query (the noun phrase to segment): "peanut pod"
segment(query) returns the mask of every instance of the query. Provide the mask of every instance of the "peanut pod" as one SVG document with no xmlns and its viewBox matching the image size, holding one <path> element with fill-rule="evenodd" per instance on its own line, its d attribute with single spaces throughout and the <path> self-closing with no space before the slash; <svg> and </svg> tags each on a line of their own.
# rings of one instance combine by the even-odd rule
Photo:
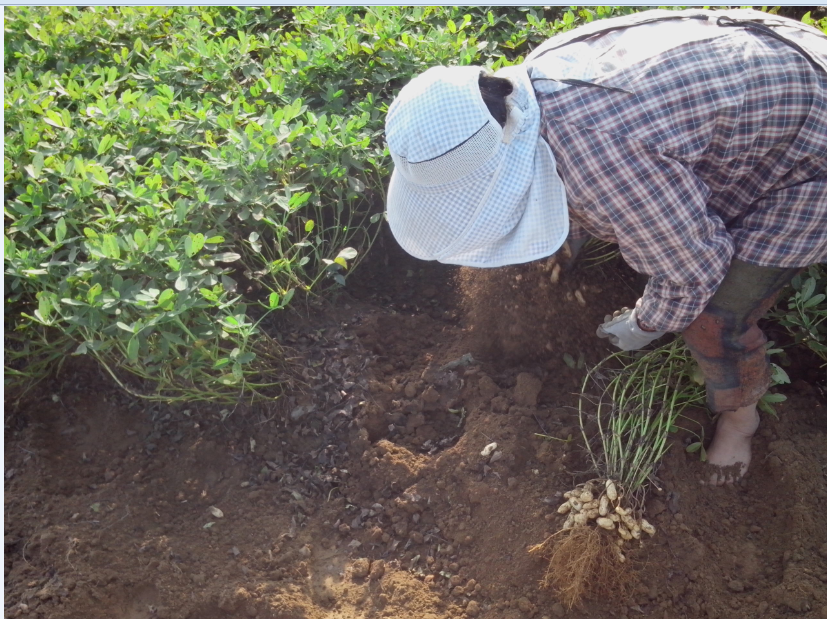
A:
<svg viewBox="0 0 827 619">
<path fill-rule="evenodd" d="M 607 479 L 606 486 L 606 494 L 611 502 L 617 500 L 617 492 L 616 487 L 613 481 Z"/>
<path fill-rule="evenodd" d="M 618 533 L 623 539 L 630 542 L 633 538 L 629 530 L 622 524 L 618 524 Z"/>
</svg>

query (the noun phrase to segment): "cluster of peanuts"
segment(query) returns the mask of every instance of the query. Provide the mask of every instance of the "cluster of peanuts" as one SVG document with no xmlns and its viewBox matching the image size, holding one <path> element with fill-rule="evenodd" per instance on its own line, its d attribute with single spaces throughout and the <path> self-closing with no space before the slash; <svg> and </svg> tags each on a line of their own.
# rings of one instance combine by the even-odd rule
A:
<svg viewBox="0 0 827 619">
<path fill-rule="evenodd" d="M 565 502 L 558 508 L 558 513 L 568 515 L 563 527 L 563 531 L 579 526 L 584 526 L 591 521 L 601 528 L 612 531 L 616 531 L 619 537 L 615 542 L 619 560 L 624 563 L 625 559 L 621 549 L 625 541 L 640 540 L 642 531 L 653 537 L 656 531 L 655 527 L 643 518 L 635 519 L 633 512 L 624 508 L 619 504 L 622 497 L 618 492 L 615 483 L 611 480 L 605 480 L 605 490 L 601 492 L 597 490 L 595 482 L 589 482 L 574 490 L 564 493 Z"/>
</svg>

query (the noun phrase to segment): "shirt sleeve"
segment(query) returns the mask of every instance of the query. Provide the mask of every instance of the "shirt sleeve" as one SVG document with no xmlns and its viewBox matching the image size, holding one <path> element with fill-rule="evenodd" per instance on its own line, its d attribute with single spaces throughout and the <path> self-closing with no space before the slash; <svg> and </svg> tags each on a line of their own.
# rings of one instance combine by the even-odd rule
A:
<svg viewBox="0 0 827 619">
<path fill-rule="evenodd" d="M 638 304 L 638 318 L 645 327 L 661 331 L 681 332 L 700 314 L 724 278 L 734 253 L 734 244 L 721 219 L 706 210 L 709 188 L 683 163 L 664 154 L 645 142 L 589 129 L 570 127 L 567 141 L 572 148 L 565 174 L 572 187 L 569 202 L 576 218 L 597 237 L 617 242 L 624 258 L 632 268 L 651 277 Z"/>
</svg>

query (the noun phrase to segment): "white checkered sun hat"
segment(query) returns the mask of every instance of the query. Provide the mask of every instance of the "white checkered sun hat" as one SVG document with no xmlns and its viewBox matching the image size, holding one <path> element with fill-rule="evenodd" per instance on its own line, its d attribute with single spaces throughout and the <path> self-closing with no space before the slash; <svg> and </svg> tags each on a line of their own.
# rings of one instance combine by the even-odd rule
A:
<svg viewBox="0 0 827 619">
<path fill-rule="evenodd" d="M 386 202 L 390 228 L 403 249 L 417 258 L 473 267 L 494 267 L 522 263 L 555 254 L 568 235 L 569 223 L 565 191 L 551 150 L 539 135 L 540 113 L 525 66 L 501 69 L 495 76 L 509 79 L 515 89 L 507 98 L 508 117 L 504 128 L 493 118 L 482 98 L 478 83 L 481 67 L 433 67 L 408 83 L 391 105 L 386 120 L 386 138 L 395 165 Z"/>
</svg>

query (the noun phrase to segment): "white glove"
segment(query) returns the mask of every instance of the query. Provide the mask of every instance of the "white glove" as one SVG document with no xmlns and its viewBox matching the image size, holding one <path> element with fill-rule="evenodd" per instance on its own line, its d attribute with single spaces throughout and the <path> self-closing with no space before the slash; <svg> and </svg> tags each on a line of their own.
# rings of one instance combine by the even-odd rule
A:
<svg viewBox="0 0 827 619">
<path fill-rule="evenodd" d="M 625 351 L 638 350 L 644 347 L 654 340 L 664 335 L 665 331 L 648 332 L 640 328 L 637 319 L 637 308 L 630 310 L 624 308 L 616 317 L 608 316 L 604 317 L 606 321 L 597 328 L 597 336 L 601 338 L 608 338 L 610 343 Z"/>
</svg>

